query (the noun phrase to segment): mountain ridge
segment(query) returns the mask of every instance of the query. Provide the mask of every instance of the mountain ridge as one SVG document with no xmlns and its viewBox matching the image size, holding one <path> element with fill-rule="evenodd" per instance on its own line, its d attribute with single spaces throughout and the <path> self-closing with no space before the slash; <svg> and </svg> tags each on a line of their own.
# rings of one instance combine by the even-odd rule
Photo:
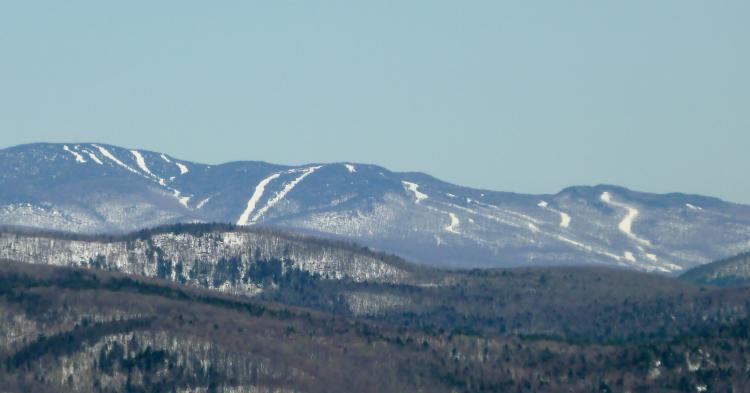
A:
<svg viewBox="0 0 750 393">
<path fill-rule="evenodd" d="M 120 233 L 177 222 L 218 222 L 275 227 L 356 242 L 425 264 L 467 267 L 591 264 L 601 264 L 672 273 L 750 249 L 750 206 L 726 202 L 716 198 L 684 193 L 652 194 L 609 185 L 567 187 L 556 194 L 533 195 L 462 187 L 420 172 L 394 172 L 377 165 L 354 163 L 319 163 L 289 166 L 256 161 L 235 161 L 211 166 L 153 151 L 123 148 L 108 144 L 71 144 L 35 143 L 0 150 L 0 224 L 61 229 L 84 233 Z"/>
<path fill-rule="evenodd" d="M 409 176 L 423 177 L 428 180 L 443 183 L 448 186 L 463 188 L 469 188 L 481 192 L 489 192 L 523 196 L 528 195 L 534 195 L 540 197 L 553 197 L 580 189 L 586 190 L 615 189 L 623 192 L 644 195 L 685 198 L 686 199 L 699 199 L 743 206 L 749 206 L 748 204 L 734 201 L 726 200 L 716 196 L 676 191 L 663 192 L 641 191 L 628 187 L 610 183 L 582 184 L 567 186 L 556 192 L 538 193 L 531 194 L 518 191 L 499 190 L 490 188 L 463 186 L 457 183 L 447 181 L 425 172 L 413 170 L 399 171 L 393 171 L 388 168 L 372 162 L 342 161 L 311 162 L 295 164 L 284 164 L 260 160 L 233 160 L 216 163 L 206 163 L 198 161 L 181 159 L 174 157 L 182 163 L 196 164 L 200 166 L 211 167 L 227 165 L 256 164 L 265 165 L 282 169 L 288 169 L 322 165 L 344 165 L 349 164 L 357 166 L 367 166 L 381 168 L 393 173 Z M 171 158 L 173 155 L 154 150 L 120 146 L 102 142 L 29 142 L 0 148 L 0 152 L 15 149 L 39 146 L 94 145 L 109 147 L 114 147 L 127 150 L 133 150 L 157 155 L 164 154 Z"/>
</svg>

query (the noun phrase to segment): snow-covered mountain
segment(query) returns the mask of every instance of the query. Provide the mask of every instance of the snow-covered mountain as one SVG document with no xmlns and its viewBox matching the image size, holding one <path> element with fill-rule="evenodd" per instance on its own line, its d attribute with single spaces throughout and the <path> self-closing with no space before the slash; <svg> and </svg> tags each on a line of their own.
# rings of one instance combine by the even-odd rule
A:
<svg viewBox="0 0 750 393">
<path fill-rule="evenodd" d="M 354 241 L 426 264 L 471 267 L 567 264 L 606 264 L 649 271 L 676 272 L 750 249 L 750 206 L 728 203 L 715 198 L 681 194 L 647 194 L 612 186 L 570 187 L 554 195 L 529 195 L 473 189 L 447 183 L 421 173 L 397 173 L 378 166 L 353 163 L 313 164 L 293 167 L 251 161 L 209 165 L 185 161 L 163 153 L 129 149 L 103 144 L 70 144 L 31 144 L 0 150 L 0 224 L 35 227 L 87 233 L 122 232 L 174 222 L 223 222 L 241 225 L 265 225 Z"/>
</svg>

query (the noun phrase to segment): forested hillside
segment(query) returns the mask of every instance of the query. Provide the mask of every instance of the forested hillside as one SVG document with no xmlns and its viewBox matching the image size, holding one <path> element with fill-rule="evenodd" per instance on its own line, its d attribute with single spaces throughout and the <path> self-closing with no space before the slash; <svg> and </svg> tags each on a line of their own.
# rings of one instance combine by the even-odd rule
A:
<svg viewBox="0 0 750 393">
<path fill-rule="evenodd" d="M 750 284 L 750 252 L 748 252 L 691 269 L 679 276 L 684 280 L 699 284 L 716 285 L 721 286 L 744 285 Z"/>
<path fill-rule="evenodd" d="M 748 288 L 709 290 L 674 278 L 620 269 L 593 267 L 445 270 L 412 265 L 395 256 L 374 252 L 351 243 L 337 242 L 272 230 L 239 228 L 226 225 L 191 224 L 170 226 L 121 236 L 92 236 L 7 230 L 0 233 L 0 258 L 31 263 L 96 269 L 126 273 L 294 306 L 309 308 L 346 317 L 362 318 L 410 329 L 415 328 L 430 332 L 450 331 L 472 334 L 507 334 L 548 337 L 580 341 L 603 341 L 667 339 L 692 331 L 734 321 L 748 315 Z"/>
<path fill-rule="evenodd" d="M 364 320 L 262 301 L 240 298 L 97 270 L 41 266 L 4 261 L 0 262 L 0 355 L 4 361 L 0 377 L 4 391 L 30 392 L 404 392 L 551 392 L 664 391 L 685 392 L 706 391 L 741 392 L 748 382 L 748 321 L 739 317 L 668 337 L 608 342 L 579 342 L 557 338 L 532 337 L 507 333 L 479 333 L 399 327 L 373 320 Z"/>
</svg>

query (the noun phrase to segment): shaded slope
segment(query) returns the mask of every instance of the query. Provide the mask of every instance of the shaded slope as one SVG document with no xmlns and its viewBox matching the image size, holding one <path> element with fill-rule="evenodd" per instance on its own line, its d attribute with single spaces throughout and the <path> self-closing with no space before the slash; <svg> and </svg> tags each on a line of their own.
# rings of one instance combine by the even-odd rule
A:
<svg viewBox="0 0 750 393">
<path fill-rule="evenodd" d="M 707 284 L 721 286 L 744 285 L 750 284 L 750 253 L 744 253 L 736 256 L 721 260 L 691 269 L 681 275 L 680 278 L 684 280 L 699 284 Z"/>
</svg>

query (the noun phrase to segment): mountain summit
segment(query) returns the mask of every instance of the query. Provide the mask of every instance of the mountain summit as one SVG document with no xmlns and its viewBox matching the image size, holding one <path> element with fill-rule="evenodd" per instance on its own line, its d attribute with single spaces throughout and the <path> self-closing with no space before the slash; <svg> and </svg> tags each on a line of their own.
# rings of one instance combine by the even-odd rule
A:
<svg viewBox="0 0 750 393">
<path fill-rule="evenodd" d="M 0 150 L 0 224 L 91 233 L 105 232 L 118 233 L 164 224 L 183 222 L 224 222 L 243 226 L 264 225 L 341 239 L 352 240 L 426 264 L 468 267 L 517 266 L 561 264 L 603 264 L 671 274 L 750 249 L 750 206 L 728 203 L 715 198 L 682 194 L 653 194 L 636 192 L 616 186 L 570 187 L 554 195 L 530 195 L 474 189 L 450 184 L 421 173 L 397 173 L 378 166 L 353 163 L 312 164 L 300 166 L 285 166 L 251 161 L 209 165 L 182 160 L 167 154 L 100 144 L 52 144 L 43 143 L 18 146 Z"/>
</svg>

